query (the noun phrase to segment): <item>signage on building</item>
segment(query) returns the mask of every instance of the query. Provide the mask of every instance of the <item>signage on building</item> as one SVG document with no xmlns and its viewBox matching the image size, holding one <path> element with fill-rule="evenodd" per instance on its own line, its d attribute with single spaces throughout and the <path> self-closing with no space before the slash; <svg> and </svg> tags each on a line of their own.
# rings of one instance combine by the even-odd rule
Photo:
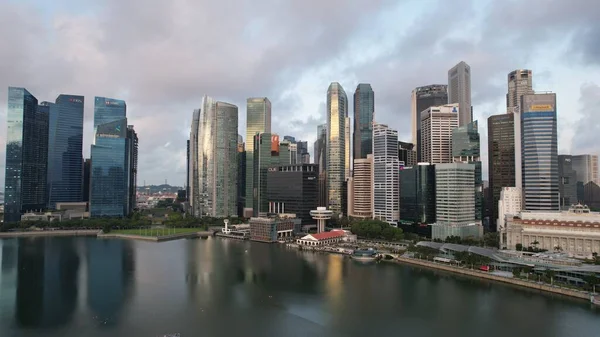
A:
<svg viewBox="0 0 600 337">
<path fill-rule="evenodd" d="M 279 136 L 277 135 L 272 135 L 271 138 L 271 152 L 279 154 Z"/>
<path fill-rule="evenodd" d="M 545 104 L 541 105 L 532 105 L 529 110 L 530 111 L 553 111 L 553 109 L 552 105 L 548 104 Z"/>
<path fill-rule="evenodd" d="M 278 168 L 276 167 L 269 167 L 268 170 L 270 172 L 274 172 L 278 171 Z"/>
<path fill-rule="evenodd" d="M 78 103 L 82 103 L 84 102 L 80 99 L 71 98 L 70 97 L 69 102 Z"/>
</svg>

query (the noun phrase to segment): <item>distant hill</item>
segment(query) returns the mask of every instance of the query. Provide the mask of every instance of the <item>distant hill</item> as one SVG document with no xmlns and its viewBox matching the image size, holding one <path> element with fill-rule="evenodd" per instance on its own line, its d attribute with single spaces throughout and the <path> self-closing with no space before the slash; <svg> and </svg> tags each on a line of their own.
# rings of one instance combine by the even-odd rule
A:
<svg viewBox="0 0 600 337">
<path fill-rule="evenodd" d="M 156 185 L 138 186 L 137 189 L 138 192 L 145 192 L 156 193 L 160 192 L 175 193 L 179 190 L 183 189 L 183 187 L 179 186 L 172 186 L 167 184 L 163 184 L 161 185 Z"/>
</svg>

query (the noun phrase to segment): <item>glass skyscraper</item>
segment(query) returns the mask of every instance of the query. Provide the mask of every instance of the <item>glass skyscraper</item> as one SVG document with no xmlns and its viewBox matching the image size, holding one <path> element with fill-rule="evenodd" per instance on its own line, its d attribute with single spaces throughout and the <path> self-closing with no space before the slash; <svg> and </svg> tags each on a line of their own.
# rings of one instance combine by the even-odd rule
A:
<svg viewBox="0 0 600 337">
<path fill-rule="evenodd" d="M 253 165 L 253 184 L 254 188 L 253 209 L 253 216 L 264 216 L 268 213 L 267 182 L 267 176 L 268 170 L 273 164 L 271 153 L 272 142 L 271 133 L 263 133 L 253 136 L 253 152 L 254 156 Z"/>
<path fill-rule="evenodd" d="M 254 166 L 254 149 L 253 140 L 257 134 L 266 133 L 271 133 L 271 103 L 267 97 L 260 97 L 256 98 L 247 98 L 246 141 L 246 199 L 245 197 L 246 208 L 253 208 L 255 204 L 254 202 L 254 198 L 256 194 L 256 186 L 254 186 L 255 177 Z M 258 210 L 254 209 L 255 213 Z"/>
<path fill-rule="evenodd" d="M 372 140 L 374 111 L 374 92 L 370 84 L 362 83 L 357 86 L 354 95 L 354 130 L 353 147 L 354 159 L 366 158 L 367 154 L 372 154 Z"/>
<path fill-rule="evenodd" d="M 346 134 L 345 130 L 348 113 L 348 105 L 347 96 L 342 86 L 337 81 L 330 84 L 327 93 L 327 141 L 326 139 L 327 161 L 327 191 L 329 208 L 335 213 L 340 214 L 342 210 L 344 194 L 343 187 L 345 181 L 346 167 Z"/>
<path fill-rule="evenodd" d="M 422 162 L 421 125 L 421 112 L 433 106 L 439 106 L 447 104 L 448 100 L 447 85 L 435 84 L 416 88 L 412 91 L 411 100 L 412 135 L 412 143 L 416 145 L 417 157 L 417 162 Z"/>
<path fill-rule="evenodd" d="M 45 208 L 47 200 L 47 173 L 49 106 L 39 106 L 36 98 L 24 88 L 8 87 L 7 133 L 5 179 L 5 198 L 4 222 L 19 222 L 22 213 L 31 210 L 40 210 Z"/>
<path fill-rule="evenodd" d="M 128 211 L 129 192 L 128 153 L 126 106 L 125 101 L 104 97 L 95 97 L 94 114 L 94 122 L 95 136 L 94 143 L 91 148 L 91 178 L 90 209 L 91 217 L 123 217 L 127 215 Z"/>
<path fill-rule="evenodd" d="M 436 198 L 435 165 L 424 163 L 411 167 L 406 167 L 401 170 L 399 175 L 400 187 L 400 221 L 404 223 L 413 224 L 428 224 L 435 223 L 436 219 Z"/>
<path fill-rule="evenodd" d="M 521 136 L 522 156 L 522 168 L 524 204 L 526 210 L 559 210 L 559 179 L 557 145 L 557 127 L 556 94 L 552 93 L 540 93 L 536 94 L 526 94 L 522 96 Z"/>
<path fill-rule="evenodd" d="M 49 107 L 48 170 L 48 208 L 55 208 L 57 202 L 81 202 L 83 198 L 83 188 L 82 184 L 83 178 L 83 162 L 82 153 L 84 106 L 84 96 L 59 95 L 55 103 L 42 102 Z"/>
<path fill-rule="evenodd" d="M 475 220 L 483 220 L 483 192 L 482 171 L 482 167 L 480 159 L 480 138 L 478 130 L 478 124 L 476 120 L 472 122 L 454 129 L 452 132 L 452 150 L 453 162 L 458 163 L 462 163 L 473 164 L 475 168 L 475 182 Z"/>
<path fill-rule="evenodd" d="M 515 172 L 515 117 L 520 114 L 501 114 L 488 117 L 488 159 L 489 177 L 490 203 L 491 214 L 490 219 L 492 223 L 492 228 L 496 228 L 494 225 L 499 216 L 498 211 L 498 203 L 500 196 L 503 187 L 516 187 Z"/>
</svg>

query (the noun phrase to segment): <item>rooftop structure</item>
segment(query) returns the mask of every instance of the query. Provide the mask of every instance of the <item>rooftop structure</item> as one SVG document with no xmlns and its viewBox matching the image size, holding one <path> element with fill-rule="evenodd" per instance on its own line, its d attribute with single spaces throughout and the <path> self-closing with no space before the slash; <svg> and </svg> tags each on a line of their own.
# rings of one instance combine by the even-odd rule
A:
<svg viewBox="0 0 600 337">
<path fill-rule="evenodd" d="M 314 220 L 317 220 L 317 229 L 318 233 L 320 233 L 324 232 L 326 220 L 331 219 L 332 215 L 333 215 L 333 211 L 329 210 L 328 211 L 326 207 L 317 207 L 316 211 L 311 209 L 310 214 Z"/>
</svg>

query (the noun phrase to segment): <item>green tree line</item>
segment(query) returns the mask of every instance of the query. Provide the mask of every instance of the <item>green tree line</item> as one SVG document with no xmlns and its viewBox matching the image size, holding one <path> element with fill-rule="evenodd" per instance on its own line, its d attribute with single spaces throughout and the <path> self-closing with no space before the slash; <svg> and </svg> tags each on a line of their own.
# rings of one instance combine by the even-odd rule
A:
<svg viewBox="0 0 600 337">
<path fill-rule="evenodd" d="M 403 231 L 400 229 L 392 226 L 385 222 L 377 220 L 363 220 L 352 223 L 351 228 L 352 233 L 356 234 L 358 237 L 370 239 L 379 239 L 391 241 L 399 241 L 404 239 Z"/>
</svg>

